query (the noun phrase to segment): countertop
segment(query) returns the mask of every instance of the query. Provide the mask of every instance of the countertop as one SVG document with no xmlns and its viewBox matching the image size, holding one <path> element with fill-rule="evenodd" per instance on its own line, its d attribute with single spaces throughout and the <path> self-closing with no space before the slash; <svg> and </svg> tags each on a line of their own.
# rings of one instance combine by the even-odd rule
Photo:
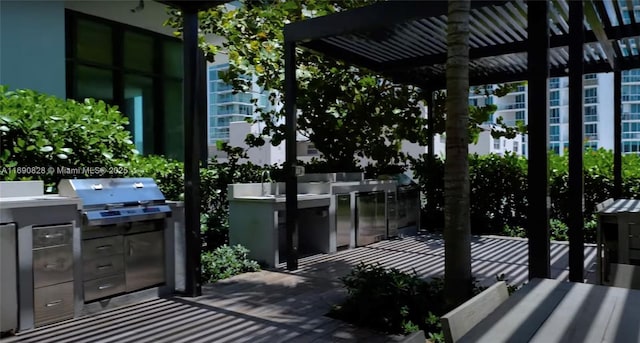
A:
<svg viewBox="0 0 640 343">
<path fill-rule="evenodd" d="M 21 197 L 10 197 L 0 198 L 0 209 L 22 208 L 33 207 L 53 206 L 70 205 L 76 205 L 79 210 L 81 207 L 81 198 L 63 197 L 56 194 L 52 194 L 50 195 L 27 196 Z"/>
<path fill-rule="evenodd" d="M 229 199 L 231 206 L 248 206 L 249 210 L 253 206 L 271 206 L 273 210 L 280 211 L 285 210 L 286 204 L 286 198 L 284 194 L 280 195 L 274 196 L 246 196 Z M 297 204 L 298 209 L 324 207 L 328 207 L 330 204 L 331 194 L 298 194 L 297 199 L 298 199 Z"/>
<path fill-rule="evenodd" d="M 235 198 L 229 199 L 231 201 L 258 201 L 263 202 L 286 203 L 286 196 L 283 194 L 279 195 L 273 196 L 243 196 Z M 297 197 L 298 201 L 305 201 L 325 199 L 330 199 L 331 195 L 329 194 L 298 194 Z"/>
</svg>

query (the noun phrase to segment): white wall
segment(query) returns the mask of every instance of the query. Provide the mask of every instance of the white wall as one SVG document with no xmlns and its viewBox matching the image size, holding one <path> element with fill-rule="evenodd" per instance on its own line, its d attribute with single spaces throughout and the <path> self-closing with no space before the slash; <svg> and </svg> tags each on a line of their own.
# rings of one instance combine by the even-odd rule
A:
<svg viewBox="0 0 640 343">
<path fill-rule="evenodd" d="M 257 134 L 259 131 L 259 127 L 246 122 L 230 122 L 229 137 L 229 145 L 235 147 L 240 147 L 247 150 L 248 160 L 255 164 L 262 165 L 282 164 L 285 160 L 285 142 L 283 142 L 279 145 L 274 147 L 271 143 L 269 138 L 265 136 L 265 144 L 260 147 L 249 147 L 245 142 L 246 135 L 250 133 Z"/>
<path fill-rule="evenodd" d="M 66 98 L 65 43 L 65 26 L 64 3 L 60 1 L 0 1 L 0 84 L 6 85 L 13 89 L 30 89 L 62 98 Z"/>
<path fill-rule="evenodd" d="M 613 73 L 598 74 L 598 81 L 599 85 L 598 90 L 598 127 L 599 143 L 598 147 L 613 150 L 614 144 L 614 123 L 613 119 L 614 105 L 613 93 L 614 87 L 614 80 Z"/>
</svg>

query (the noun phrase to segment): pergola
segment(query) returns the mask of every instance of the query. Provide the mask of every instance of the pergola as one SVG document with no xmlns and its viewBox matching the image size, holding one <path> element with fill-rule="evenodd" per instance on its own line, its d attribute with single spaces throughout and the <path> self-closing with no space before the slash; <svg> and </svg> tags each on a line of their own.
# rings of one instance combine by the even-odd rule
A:
<svg viewBox="0 0 640 343">
<path fill-rule="evenodd" d="M 202 162 L 206 167 L 207 160 L 206 141 L 207 105 L 206 64 L 203 53 L 198 46 L 198 34 L 199 30 L 198 11 L 207 9 L 230 2 L 230 0 L 195 1 L 181 0 L 155 0 L 180 10 L 183 18 L 183 61 L 184 65 L 183 94 L 183 107 L 185 150 L 184 159 L 185 187 L 184 192 L 186 257 L 185 294 L 191 296 L 201 296 L 201 268 L 200 257 L 201 249 L 200 226 L 200 177 L 199 170 Z"/>
<path fill-rule="evenodd" d="M 471 86 L 528 80 L 529 127 L 528 200 L 529 278 L 550 277 L 550 252 L 548 174 L 548 77 L 569 76 L 569 198 L 570 281 L 583 282 L 584 241 L 583 228 L 583 152 L 584 148 L 583 97 L 583 73 L 614 72 L 614 109 L 610 119 L 614 120 L 614 161 L 615 197 L 620 197 L 622 177 L 621 164 L 621 71 L 640 67 L 640 26 L 631 0 L 595 1 L 541 0 L 517 1 L 471 1 L 469 78 Z M 390 0 L 351 10 L 289 24 L 284 27 L 285 49 L 285 85 L 286 133 L 286 223 L 288 256 L 287 269 L 297 269 L 297 210 L 296 147 L 294 143 L 296 138 L 296 68 L 295 51 L 298 46 L 350 64 L 366 68 L 399 83 L 412 84 L 430 92 L 446 88 L 447 28 L 447 1 L 396 1 Z M 433 134 L 430 130 L 429 156 L 433 157 Z M 433 110 L 428 111 L 430 124 Z"/>
</svg>

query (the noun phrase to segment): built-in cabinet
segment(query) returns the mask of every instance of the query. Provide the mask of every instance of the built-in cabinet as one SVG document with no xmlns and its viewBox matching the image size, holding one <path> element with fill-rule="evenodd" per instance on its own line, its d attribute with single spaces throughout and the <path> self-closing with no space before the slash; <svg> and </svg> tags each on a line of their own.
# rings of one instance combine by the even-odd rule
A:
<svg viewBox="0 0 640 343">
<path fill-rule="evenodd" d="M 351 214 L 351 194 L 338 194 L 336 197 L 336 244 L 337 248 L 349 247 L 351 243 L 351 231 L 352 227 Z"/>
<path fill-rule="evenodd" d="M 375 192 L 361 192 L 356 194 L 356 210 L 357 214 L 356 221 L 356 246 L 362 246 L 367 245 L 387 238 L 386 193 L 382 191 Z"/>
<path fill-rule="evenodd" d="M 597 231 L 597 274 L 599 283 L 613 286 L 640 289 L 640 200 L 626 199 L 619 199 L 614 201 L 610 200 L 598 205 L 599 224 Z"/>
<path fill-rule="evenodd" d="M 73 267 L 73 224 L 65 224 L 61 225 L 33 227 L 33 264 L 34 324 L 38 326 L 74 317 L 74 288 L 73 284 L 74 278 Z"/>
<path fill-rule="evenodd" d="M 150 221 L 121 224 L 116 226 L 95 227 L 84 231 L 82 245 L 84 301 L 88 302 L 161 284 L 165 282 L 164 255 L 164 238 L 163 223 L 159 221 Z"/>
<path fill-rule="evenodd" d="M 0 338 L 4 334 L 10 334 L 18 329 L 18 304 L 17 277 L 17 250 L 16 227 L 12 222 L 0 225 L 0 315 Z"/>
<path fill-rule="evenodd" d="M 164 258 L 164 246 L 163 231 L 159 230 L 128 235 L 124 237 L 125 255 L 125 271 L 126 291 L 130 292 L 160 284 L 165 283 Z"/>
</svg>

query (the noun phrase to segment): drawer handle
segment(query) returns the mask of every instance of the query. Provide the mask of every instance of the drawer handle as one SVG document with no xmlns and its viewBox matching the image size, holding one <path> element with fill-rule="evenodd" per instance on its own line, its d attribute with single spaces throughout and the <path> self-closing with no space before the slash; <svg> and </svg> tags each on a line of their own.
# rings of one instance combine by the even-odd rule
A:
<svg viewBox="0 0 640 343">
<path fill-rule="evenodd" d="M 101 265 L 97 266 L 98 271 L 99 270 L 103 270 L 112 268 L 114 266 L 111 264 L 107 264 L 105 265 Z"/>
<path fill-rule="evenodd" d="M 51 307 L 56 306 L 62 303 L 62 300 L 57 300 L 50 302 L 45 305 L 47 307 Z"/>
<path fill-rule="evenodd" d="M 54 234 L 47 234 L 43 237 L 45 237 L 45 239 L 50 239 L 62 237 L 65 235 L 62 233 L 56 233 Z"/>
<path fill-rule="evenodd" d="M 46 264 L 44 267 L 44 269 L 55 269 L 59 266 L 61 265 L 58 264 Z"/>
<path fill-rule="evenodd" d="M 98 286 L 98 290 L 104 290 L 110 288 L 114 287 L 113 286 L 113 284 L 104 284 L 106 285 L 102 285 Z"/>
<path fill-rule="evenodd" d="M 114 246 L 110 244 L 109 245 L 105 245 L 99 246 L 95 249 L 101 251 L 104 250 L 110 249 Z"/>
</svg>

